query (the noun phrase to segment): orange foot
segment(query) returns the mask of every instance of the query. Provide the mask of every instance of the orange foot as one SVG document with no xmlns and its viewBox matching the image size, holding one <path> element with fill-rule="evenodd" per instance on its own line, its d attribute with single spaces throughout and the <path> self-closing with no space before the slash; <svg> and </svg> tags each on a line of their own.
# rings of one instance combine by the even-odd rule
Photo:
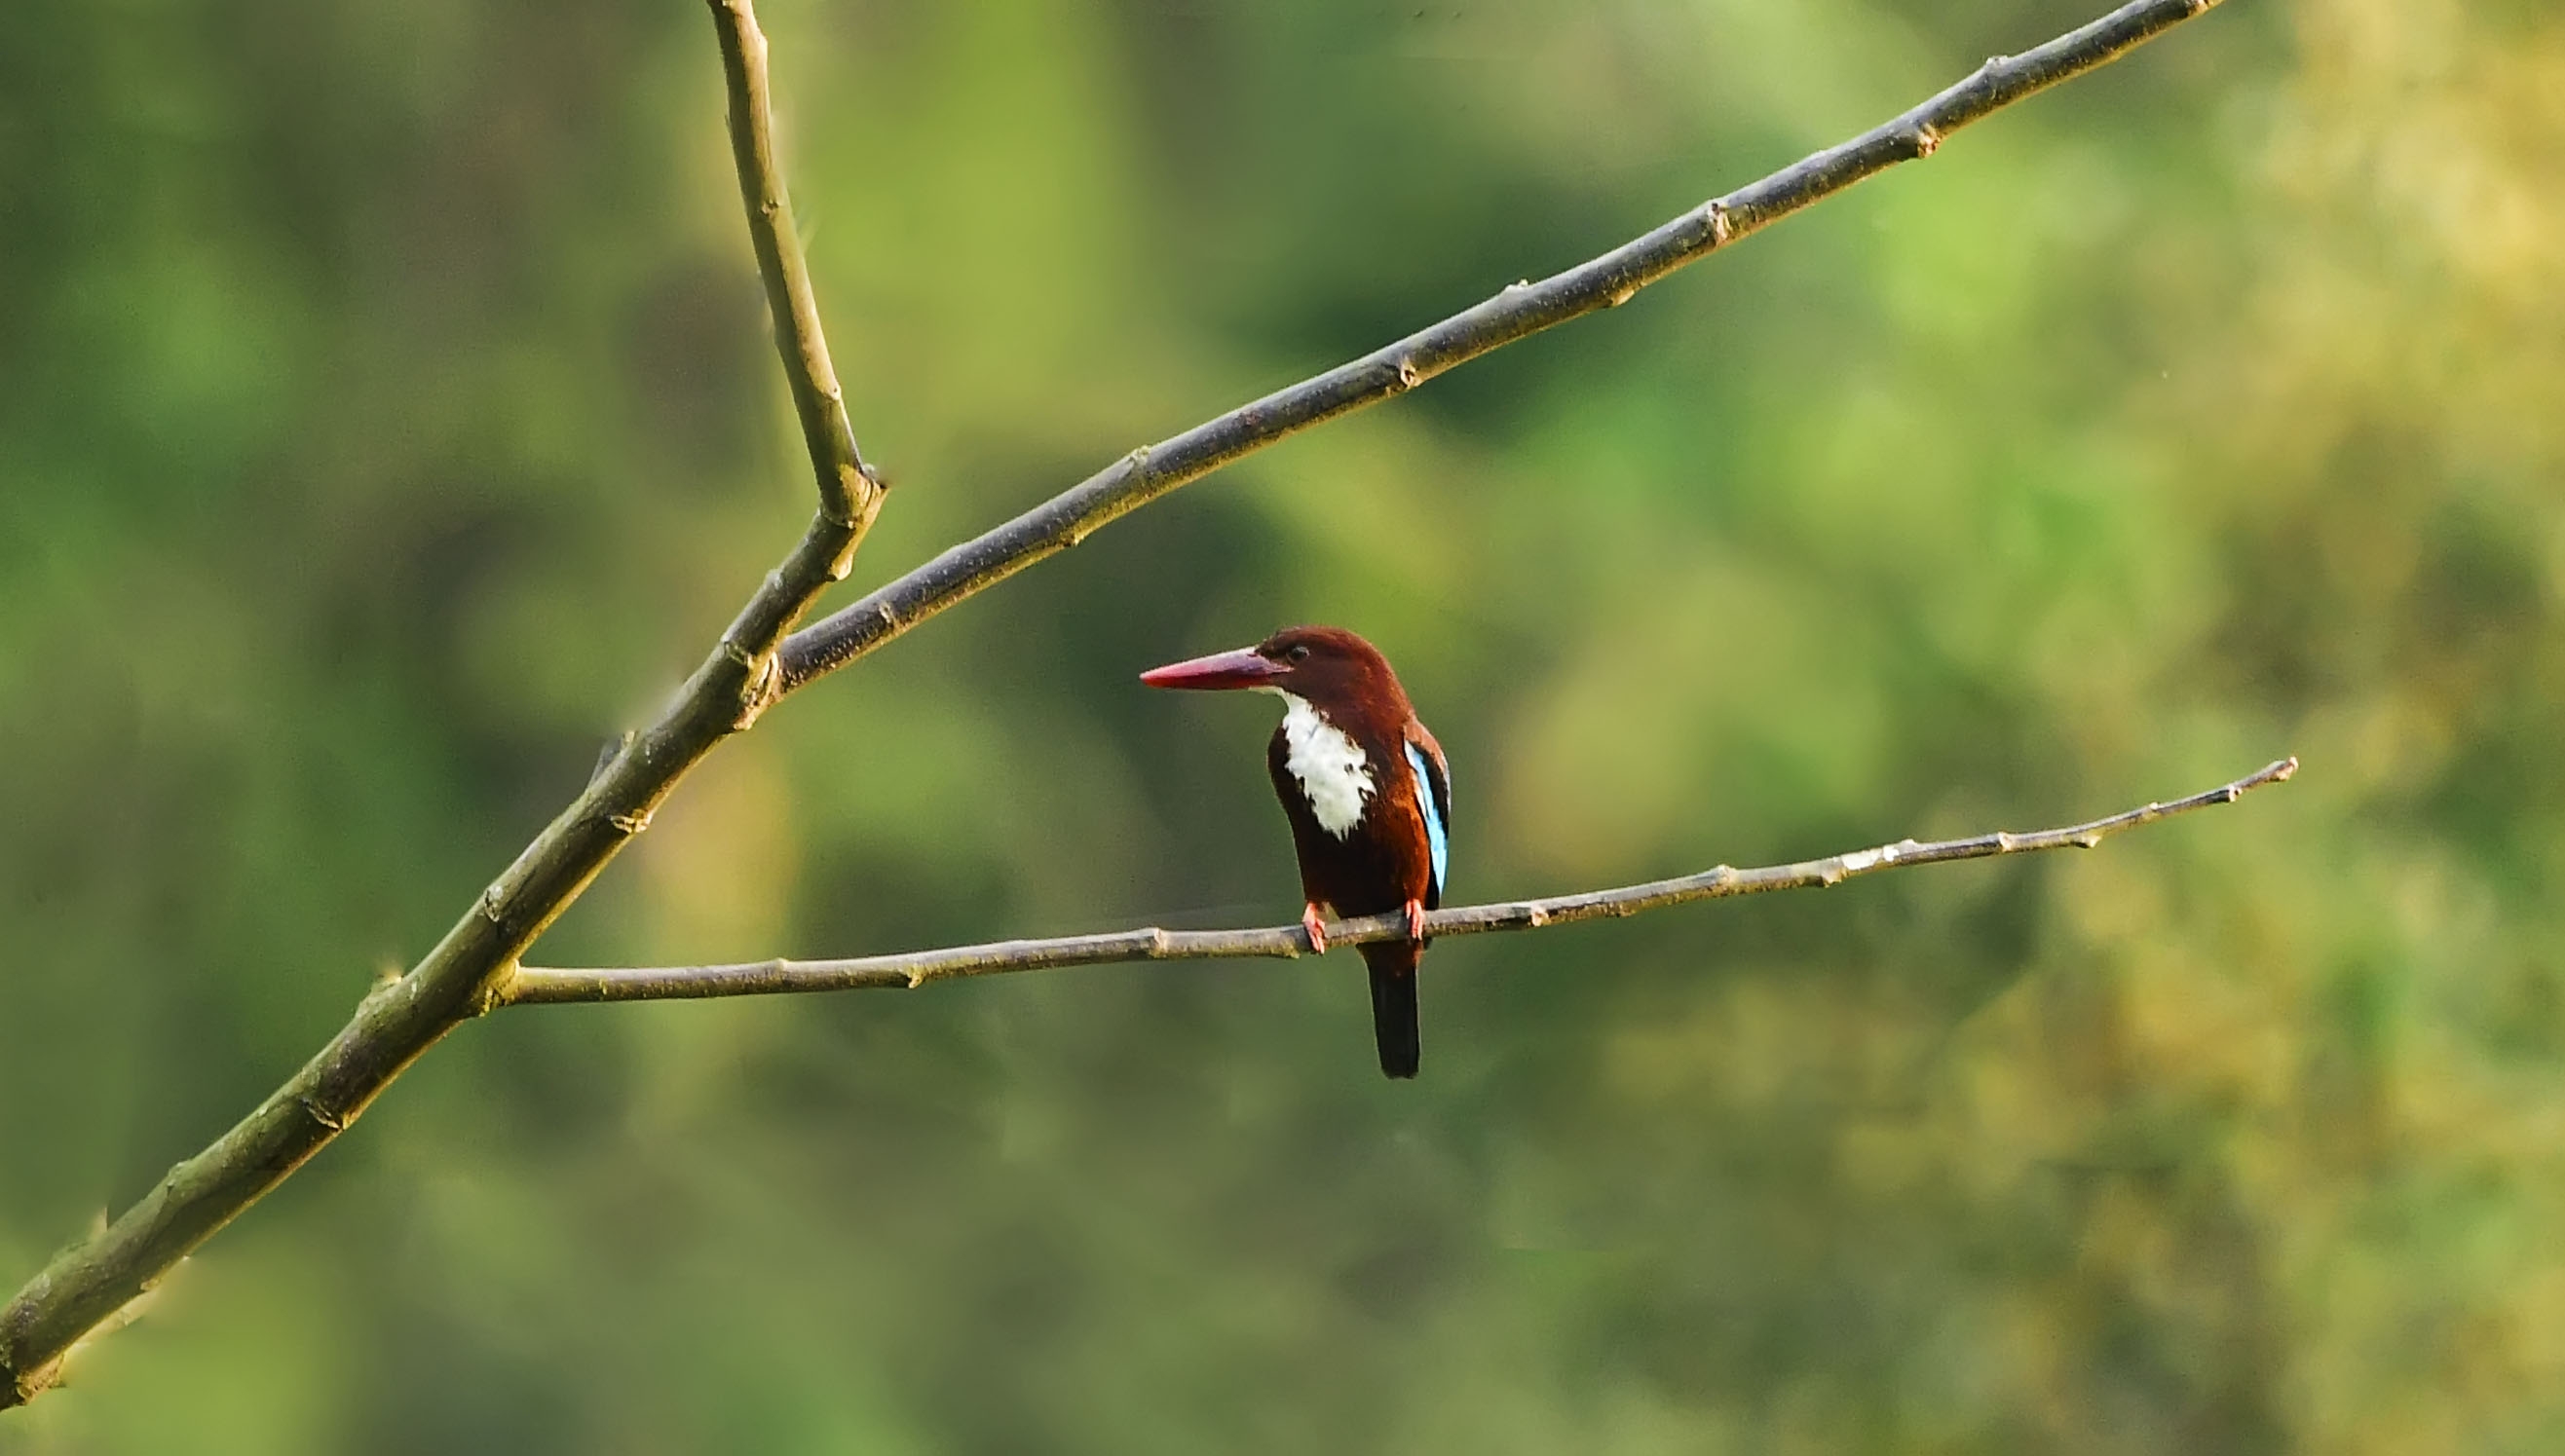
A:
<svg viewBox="0 0 2565 1456">
<path fill-rule="evenodd" d="M 1408 931 L 1408 936 L 1411 940 L 1421 941 L 1425 939 L 1425 911 L 1420 901 L 1412 899 L 1406 902 L 1404 910 Z"/>
<path fill-rule="evenodd" d="M 1327 939 L 1319 907 L 1312 902 L 1304 906 L 1301 925 L 1305 932 L 1313 954 L 1324 954 L 1327 948 Z"/>
</svg>

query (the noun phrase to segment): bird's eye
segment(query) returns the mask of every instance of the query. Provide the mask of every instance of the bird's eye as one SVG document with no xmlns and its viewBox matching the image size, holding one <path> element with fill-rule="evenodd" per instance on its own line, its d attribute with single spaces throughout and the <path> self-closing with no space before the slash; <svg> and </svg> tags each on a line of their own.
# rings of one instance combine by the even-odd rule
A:
<svg viewBox="0 0 2565 1456">
<path fill-rule="evenodd" d="M 1295 644 L 1287 649 L 1285 656 L 1289 662 L 1298 663 L 1306 661 L 1311 651 L 1306 644 Z"/>
</svg>

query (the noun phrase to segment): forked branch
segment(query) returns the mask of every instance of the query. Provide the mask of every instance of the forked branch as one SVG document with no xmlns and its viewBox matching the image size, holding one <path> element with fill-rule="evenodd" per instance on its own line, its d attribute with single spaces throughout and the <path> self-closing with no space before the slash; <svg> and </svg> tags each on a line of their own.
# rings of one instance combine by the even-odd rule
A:
<svg viewBox="0 0 2565 1456">
<path fill-rule="evenodd" d="M 1296 957 L 1310 950 L 1305 931 L 1296 926 L 1181 933 L 1153 928 L 1088 936 L 1021 940 L 841 959 L 788 960 L 668 967 L 576 969 L 522 967 L 501 991 L 501 1005 L 610 1002 L 919 986 L 933 980 L 1126 961 L 1247 957 Z M 2232 802 L 2254 788 L 2290 778 L 2298 764 L 2291 756 L 2215 789 L 2062 828 L 1928 842 L 1912 840 L 1792 864 L 1740 870 L 1723 865 L 1694 875 L 1568 896 L 1438 910 L 1425 917 L 1428 934 L 1439 937 L 1527 930 L 1771 891 L 1826 887 L 1887 869 L 2068 848 L 2093 848 L 2114 833 L 2202 808 Z M 1399 938 L 1407 933 L 1403 914 L 1394 912 L 1325 926 L 1329 945 Z"/>
<path fill-rule="evenodd" d="M 882 492 L 863 467 L 844 416 L 775 162 L 761 38 L 747 0 L 709 0 L 725 62 L 735 153 L 752 236 L 819 493 L 818 509 L 798 545 L 765 578 L 657 723 L 629 736 L 573 803 L 534 840 L 409 972 L 365 997 L 352 1020 L 288 1082 L 206 1149 L 174 1166 L 145 1197 L 98 1233 L 61 1253 L 0 1310 L 0 1410 L 23 1402 L 58 1380 L 66 1352 L 148 1291 L 185 1255 L 293 1172 L 354 1121 L 382 1089 L 454 1026 L 488 1006 L 496 980 L 634 837 L 683 775 L 730 734 L 747 728 L 782 691 L 778 649 L 786 634 L 829 585 L 842 577 L 881 504 Z"/>
</svg>

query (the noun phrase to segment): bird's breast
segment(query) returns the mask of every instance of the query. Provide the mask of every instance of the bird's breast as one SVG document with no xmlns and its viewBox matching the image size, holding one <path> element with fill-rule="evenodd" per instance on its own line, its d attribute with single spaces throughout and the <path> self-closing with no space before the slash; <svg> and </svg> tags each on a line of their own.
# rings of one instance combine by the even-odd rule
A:
<svg viewBox="0 0 2565 1456">
<path fill-rule="evenodd" d="M 1287 709 L 1282 728 L 1286 747 L 1285 764 L 1318 826 L 1336 838 L 1343 839 L 1359 824 L 1377 787 L 1364 750 L 1352 737 L 1330 723 L 1310 702 L 1284 693 Z"/>
</svg>

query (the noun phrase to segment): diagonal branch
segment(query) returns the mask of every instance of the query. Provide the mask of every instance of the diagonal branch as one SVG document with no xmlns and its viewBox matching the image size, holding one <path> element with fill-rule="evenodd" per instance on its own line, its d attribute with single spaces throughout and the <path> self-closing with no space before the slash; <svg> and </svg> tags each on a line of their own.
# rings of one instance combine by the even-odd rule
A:
<svg viewBox="0 0 2565 1456">
<path fill-rule="evenodd" d="M 2102 65 L 2216 4 L 2216 0 L 2133 0 L 2105 16 L 2020 56 L 1992 58 L 1968 78 L 1880 126 L 1683 214 L 1619 248 L 1537 283 L 1516 283 L 1481 304 L 1367 354 L 1125 456 L 1069 490 L 919 567 L 794 635 L 784 648 L 785 692 L 853 661 L 952 605 L 1082 539 L 1110 521 L 1225 465 L 1304 429 L 1381 401 L 1496 348 L 1582 315 L 1624 303 L 1649 283 L 1900 162 L 1931 155 L 1950 133 L 2006 105 Z"/>
<path fill-rule="evenodd" d="M 407 1066 L 462 1020 L 514 999 L 509 967 L 629 841 L 692 765 L 791 689 L 850 662 L 929 616 L 1077 541 L 1121 515 L 1288 434 L 1387 397 L 1503 344 L 1626 299 L 1666 273 L 1902 160 L 1929 154 L 1952 129 L 2104 63 L 2213 5 L 2216 0 L 2138 0 L 2018 58 L 1996 58 L 1961 84 L 1872 131 L 1697 209 L 1610 253 L 1538 284 L 1524 284 L 1401 341 L 1133 454 L 1023 517 L 958 547 L 802 632 L 786 635 L 827 585 L 842 578 L 883 498 L 856 449 L 821 331 L 774 155 L 763 38 L 747 0 L 709 0 L 723 54 L 735 154 L 760 271 L 820 496 L 817 514 L 792 554 L 767 577 L 657 724 L 629 737 L 574 802 L 528 846 L 414 968 L 365 997 L 352 1020 L 286 1084 L 208 1148 L 175 1166 L 148 1195 L 102 1231 L 60 1254 L 0 1309 L 0 1410 L 23 1402 L 58 1379 L 65 1352 L 150 1289 L 177 1262 L 334 1140 Z M 1569 898 L 1557 916 L 1622 913 Z"/>
<path fill-rule="evenodd" d="M 23 1402 L 59 1379 L 62 1358 L 72 1346 L 149 1290 L 180 1259 L 302 1165 L 356 1119 L 379 1092 L 454 1026 L 488 1008 L 507 969 L 635 835 L 684 774 L 729 735 L 748 727 L 779 692 L 778 649 L 786 634 L 829 585 L 842 577 L 881 504 L 882 491 L 863 470 L 843 414 L 774 160 L 764 83 L 764 44 L 746 0 L 710 0 L 726 61 L 735 148 L 753 236 L 821 495 L 819 510 L 790 556 L 770 572 L 656 725 L 629 737 L 574 802 L 531 843 L 415 967 L 366 996 L 350 1023 L 285 1085 L 207 1148 L 173 1167 L 147 1195 L 105 1229 L 57 1256 L 0 1311 L 0 1410 Z"/>
<path fill-rule="evenodd" d="M 642 968 L 564 969 L 520 967 L 500 1004 L 551 1004 L 698 998 L 869 988 L 914 988 L 933 980 L 1126 961 L 1300 956 L 1310 948 L 1304 930 L 1296 926 L 1181 933 L 1154 928 L 1067 937 L 1010 941 L 854 958 Z M 1791 864 L 1741 870 L 1722 865 L 1695 875 L 1561 897 L 1438 910 L 1426 916 L 1427 933 L 1440 937 L 1527 930 L 1771 891 L 1826 887 L 1886 869 L 2069 848 L 2093 848 L 2114 833 L 2213 805 L 2230 803 L 2255 788 L 2292 777 L 2298 761 L 2290 756 L 2227 784 L 2172 802 L 2152 803 L 2088 823 L 2025 833 L 1994 832 L 1957 840 L 1898 843 Z M 1394 912 L 1325 926 L 1330 945 L 1400 938 L 1407 935 L 1404 914 Z"/>
</svg>

